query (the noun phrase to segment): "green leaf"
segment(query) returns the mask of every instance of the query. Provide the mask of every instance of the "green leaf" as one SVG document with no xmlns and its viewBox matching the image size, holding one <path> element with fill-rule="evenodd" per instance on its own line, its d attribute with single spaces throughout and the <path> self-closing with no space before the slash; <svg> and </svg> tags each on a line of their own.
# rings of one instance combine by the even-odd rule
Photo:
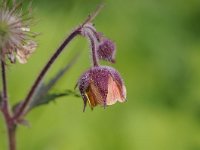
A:
<svg viewBox="0 0 200 150">
<path fill-rule="evenodd" d="M 77 60 L 79 56 L 79 54 L 76 54 L 71 60 L 64 68 L 59 71 L 58 72 L 47 84 L 43 83 L 39 86 L 34 94 L 30 103 L 25 113 L 25 114 L 34 108 L 35 108 L 41 105 L 47 104 L 61 97 L 68 96 L 72 95 L 78 97 L 76 96 L 80 96 L 75 92 L 70 90 L 63 91 L 65 92 L 49 93 L 49 92 L 57 82 L 64 74 L 68 72 L 70 68 L 74 65 Z M 15 111 L 21 103 L 21 102 L 17 104 L 13 107 L 14 112 Z"/>
<path fill-rule="evenodd" d="M 41 97 L 37 100 L 33 101 L 32 102 L 29 108 L 32 109 L 39 106 L 46 104 L 47 104 L 56 100 L 59 98 L 66 96 L 71 96 L 80 97 L 80 95 L 79 95 L 75 92 L 70 90 L 66 90 L 66 91 L 58 93 L 55 93 L 47 94 Z"/>
<path fill-rule="evenodd" d="M 49 92 L 52 88 L 63 75 L 69 71 L 69 70 L 74 64 L 77 60 L 79 56 L 79 54 L 76 54 L 68 64 L 62 69 L 46 84 L 41 84 L 34 95 L 33 99 L 30 104 L 29 107 L 28 111 L 31 110 L 31 109 L 44 104 L 48 104 L 50 102 L 55 100 L 60 97 L 72 95 L 76 95 L 77 97 L 77 94 L 70 90 L 66 90 L 65 92 L 53 93 L 49 94 Z"/>
</svg>

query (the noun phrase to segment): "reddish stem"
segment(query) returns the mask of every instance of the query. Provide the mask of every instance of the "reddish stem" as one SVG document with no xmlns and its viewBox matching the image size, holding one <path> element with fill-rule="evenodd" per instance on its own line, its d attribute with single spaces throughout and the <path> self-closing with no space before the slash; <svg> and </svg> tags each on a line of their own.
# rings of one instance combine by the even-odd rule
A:
<svg viewBox="0 0 200 150">
<path fill-rule="evenodd" d="M 3 104 L 6 100 L 7 102 L 7 88 L 6 77 L 6 73 L 5 64 L 3 60 L 4 60 L 4 58 L 0 58 L 2 59 L 1 62 L 2 76 L 2 84 L 3 88 L 2 95 L 2 102 Z"/>
<path fill-rule="evenodd" d="M 12 119 L 11 114 L 9 112 L 9 107 L 7 95 L 7 90 L 6 75 L 6 71 L 5 64 L 3 60 L 4 60 L 4 56 L 2 56 L 1 61 L 2 81 L 2 87 L 3 85 L 2 90 L 3 90 L 2 93 L 1 112 L 2 111 L 6 124 L 8 137 L 9 149 L 10 150 L 16 150 L 16 145 L 15 136 L 16 126 Z"/>
<path fill-rule="evenodd" d="M 6 107 L 2 109 L 3 115 L 4 113 L 4 118 L 6 125 L 7 130 L 8 142 L 9 150 L 16 150 L 16 134 L 15 136 L 16 132 L 16 127 L 17 127 L 10 115 L 7 109 L 6 108 Z"/>
<path fill-rule="evenodd" d="M 9 149 L 12 150 L 16 150 L 16 127 L 18 127 L 14 124 L 10 124 L 12 125 L 8 126 L 8 133 L 9 145 Z"/>
<path fill-rule="evenodd" d="M 91 34 L 91 33 L 88 32 L 88 34 L 87 32 L 91 45 L 92 56 L 93 62 L 93 66 L 99 66 L 97 54 L 97 44 L 95 43 L 97 43 Z"/>
</svg>

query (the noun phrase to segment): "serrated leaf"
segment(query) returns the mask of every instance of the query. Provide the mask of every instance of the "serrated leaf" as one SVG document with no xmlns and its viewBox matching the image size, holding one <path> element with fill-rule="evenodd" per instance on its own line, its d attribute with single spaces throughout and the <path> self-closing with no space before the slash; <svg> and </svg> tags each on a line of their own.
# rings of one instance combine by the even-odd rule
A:
<svg viewBox="0 0 200 150">
<path fill-rule="evenodd" d="M 78 96 L 78 94 L 73 91 L 69 90 L 63 91 L 65 92 L 52 93 L 50 94 L 49 92 L 52 88 L 63 75 L 69 71 L 69 70 L 74 64 L 78 58 L 79 56 L 79 54 L 76 54 L 69 63 L 54 76 L 47 84 L 43 83 L 38 87 L 32 98 L 31 102 L 28 107 L 25 113 L 25 114 L 34 108 L 39 106 L 41 105 L 48 104 L 50 102 L 54 101 L 58 98 L 60 97 L 72 95 L 74 96 Z M 22 103 L 18 103 L 13 107 L 13 111 L 14 110 Z"/>
<path fill-rule="evenodd" d="M 66 90 L 66 91 L 58 93 L 54 93 L 48 94 L 40 98 L 40 100 L 34 101 L 33 101 L 31 105 L 31 109 L 32 109 L 39 106 L 50 103 L 50 102 L 54 102 L 57 98 L 61 98 L 61 97 L 73 95 L 72 96 L 80 97 L 78 94 L 73 91 L 69 90 Z"/>
<path fill-rule="evenodd" d="M 59 93 L 55 93 L 49 94 L 49 92 L 52 88 L 63 75 L 73 66 L 77 59 L 79 55 L 75 55 L 71 61 L 62 69 L 46 84 L 43 83 L 38 89 L 34 96 L 32 101 L 31 102 L 29 106 L 29 110 L 36 107 L 40 105 L 47 104 L 52 101 L 54 101 L 56 98 L 66 96 L 72 95 L 73 91 L 68 90 L 65 92 Z"/>
</svg>

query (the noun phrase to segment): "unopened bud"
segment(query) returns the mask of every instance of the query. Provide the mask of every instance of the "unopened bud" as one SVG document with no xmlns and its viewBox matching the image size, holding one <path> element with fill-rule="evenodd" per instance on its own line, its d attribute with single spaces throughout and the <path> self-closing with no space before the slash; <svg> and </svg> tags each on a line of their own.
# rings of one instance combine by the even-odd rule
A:
<svg viewBox="0 0 200 150">
<path fill-rule="evenodd" d="M 110 40 L 106 38 L 103 38 L 103 39 L 99 45 L 99 47 L 97 51 L 97 52 L 99 59 L 105 60 L 113 63 L 115 62 L 115 58 L 116 48 L 115 44 Z"/>
</svg>

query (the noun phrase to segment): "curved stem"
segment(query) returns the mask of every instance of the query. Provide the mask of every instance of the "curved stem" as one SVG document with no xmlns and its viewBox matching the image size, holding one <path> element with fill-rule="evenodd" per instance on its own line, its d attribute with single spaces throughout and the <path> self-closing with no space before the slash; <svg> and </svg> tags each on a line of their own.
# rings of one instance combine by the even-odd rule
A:
<svg viewBox="0 0 200 150">
<path fill-rule="evenodd" d="M 21 117 L 24 113 L 28 104 L 29 104 L 34 93 L 42 80 L 47 72 L 50 68 L 51 66 L 59 55 L 63 50 L 68 43 L 75 37 L 80 34 L 80 31 L 81 27 L 78 28 L 68 36 L 65 40 L 56 51 L 49 60 L 40 73 L 36 79 L 28 94 L 25 99 L 21 104 L 18 109 L 17 109 L 15 114 L 14 119 L 17 119 Z"/>
<path fill-rule="evenodd" d="M 88 32 L 87 34 L 89 39 L 91 43 L 92 55 L 93 62 L 93 66 L 99 66 L 97 54 L 97 43 L 96 38 L 93 37 L 93 35 L 90 35 L 92 34 Z"/>
</svg>

